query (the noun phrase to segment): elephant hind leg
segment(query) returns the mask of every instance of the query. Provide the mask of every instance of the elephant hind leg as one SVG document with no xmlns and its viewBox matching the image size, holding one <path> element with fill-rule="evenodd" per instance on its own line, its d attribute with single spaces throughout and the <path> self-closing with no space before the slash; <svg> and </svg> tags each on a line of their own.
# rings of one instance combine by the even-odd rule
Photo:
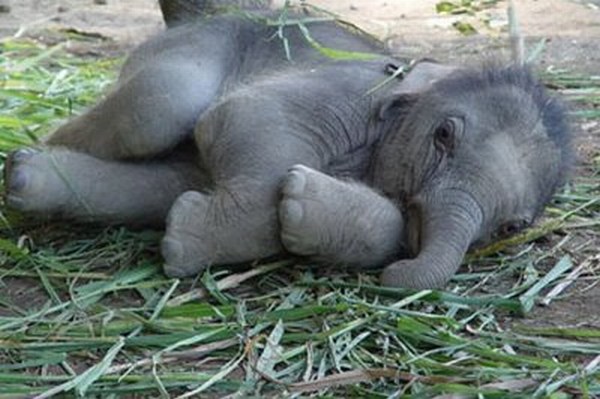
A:
<svg viewBox="0 0 600 399">
<path fill-rule="evenodd" d="M 68 122 L 48 138 L 47 145 L 62 146 L 104 159 L 123 159 L 148 158 L 168 152 L 187 137 L 191 137 L 195 123 L 201 114 L 212 102 L 220 89 L 221 75 L 218 63 L 208 60 L 200 65 L 189 60 L 172 59 L 168 60 L 153 60 L 151 64 L 144 66 L 120 82 L 114 91 L 92 109 Z"/>
<path fill-rule="evenodd" d="M 77 220 L 160 226 L 164 225 L 168 210 L 177 197 L 183 192 L 190 189 L 209 185 L 207 177 L 194 163 L 184 157 L 180 158 L 174 157 L 159 161 L 137 162 L 109 161 L 64 149 L 52 148 L 41 151 L 27 149 L 18 151 L 10 155 L 5 170 L 6 202 L 11 207 L 24 212 L 49 217 L 65 217 Z"/>
</svg>

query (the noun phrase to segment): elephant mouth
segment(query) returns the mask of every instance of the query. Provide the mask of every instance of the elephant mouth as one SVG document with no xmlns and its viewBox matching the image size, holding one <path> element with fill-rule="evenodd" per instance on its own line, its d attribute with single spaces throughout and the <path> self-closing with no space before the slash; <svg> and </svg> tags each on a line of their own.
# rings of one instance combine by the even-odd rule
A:
<svg viewBox="0 0 600 399">
<path fill-rule="evenodd" d="M 417 257 L 421 249 L 422 231 L 422 209 L 418 202 L 412 200 L 408 205 L 406 210 L 407 218 L 407 242 L 409 254 L 411 258 Z"/>
</svg>

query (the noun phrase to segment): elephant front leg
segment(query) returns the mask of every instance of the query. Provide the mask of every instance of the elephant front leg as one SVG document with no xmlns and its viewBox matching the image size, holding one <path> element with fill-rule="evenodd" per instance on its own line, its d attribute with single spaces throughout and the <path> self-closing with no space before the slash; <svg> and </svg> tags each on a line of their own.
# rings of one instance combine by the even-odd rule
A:
<svg viewBox="0 0 600 399">
<path fill-rule="evenodd" d="M 194 191 L 185 192 L 175 201 L 168 215 L 166 232 L 161 245 L 161 251 L 165 261 L 164 270 L 169 277 L 185 277 L 201 273 L 207 266 L 246 262 L 280 253 L 282 248 L 278 238 L 278 231 L 276 211 L 276 189 L 272 187 L 252 186 L 244 181 L 243 183 L 217 187 L 211 194 L 205 194 Z"/>
<path fill-rule="evenodd" d="M 281 227 L 281 240 L 285 248 L 293 253 L 329 263 L 342 264 L 358 267 L 380 266 L 405 254 L 404 237 L 403 233 L 404 223 L 402 214 L 394 204 L 368 187 L 359 183 L 342 181 L 304 166 L 296 165 L 289 172 L 282 187 L 283 197 L 279 205 L 279 216 Z"/>
</svg>

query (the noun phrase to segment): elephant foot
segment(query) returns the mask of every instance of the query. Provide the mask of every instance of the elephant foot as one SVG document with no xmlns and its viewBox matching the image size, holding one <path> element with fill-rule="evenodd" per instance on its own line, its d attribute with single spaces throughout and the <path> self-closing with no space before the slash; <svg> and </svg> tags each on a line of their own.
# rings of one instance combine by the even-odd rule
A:
<svg viewBox="0 0 600 399">
<path fill-rule="evenodd" d="M 279 217 L 281 228 L 281 240 L 285 248 L 294 254 L 306 256 L 322 255 L 326 248 L 337 237 L 334 230 L 341 220 L 336 220 L 338 216 L 334 211 L 335 205 L 335 198 L 330 198 L 331 185 L 337 183 L 335 179 L 302 165 L 295 165 L 288 173 L 283 183 L 282 190 L 283 197 L 279 205 Z"/>
<path fill-rule="evenodd" d="M 163 271 L 170 277 L 183 277 L 195 275 L 202 272 L 210 262 L 211 254 L 215 254 L 216 248 L 210 248 L 211 237 L 206 237 L 203 233 L 204 220 L 208 213 L 208 200 L 206 195 L 193 191 L 188 191 L 179 196 L 170 209 L 166 222 L 166 232 L 161 244 L 161 252 L 165 262 Z"/>
<path fill-rule="evenodd" d="M 4 171 L 4 176 L 7 206 L 23 212 L 46 213 L 58 212 L 68 200 L 69 194 L 64 179 L 61 179 L 57 164 L 52 159 L 50 155 L 31 148 L 24 148 L 11 153 L 7 158 Z"/>
</svg>

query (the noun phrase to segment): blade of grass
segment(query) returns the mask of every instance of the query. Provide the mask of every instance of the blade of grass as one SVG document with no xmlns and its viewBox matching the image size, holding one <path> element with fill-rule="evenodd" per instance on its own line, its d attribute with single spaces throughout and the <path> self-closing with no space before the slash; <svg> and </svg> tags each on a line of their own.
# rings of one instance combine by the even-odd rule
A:
<svg viewBox="0 0 600 399">
<path fill-rule="evenodd" d="M 125 341 L 122 337 L 113 347 L 108 350 L 101 362 L 93 366 L 77 377 L 45 392 L 40 395 L 35 396 L 35 399 L 45 399 L 60 393 L 69 391 L 73 389 L 77 392 L 78 396 L 85 396 L 86 393 L 89 387 L 106 372 L 116 356 L 123 348 Z"/>
<path fill-rule="evenodd" d="M 522 304 L 525 312 L 529 312 L 533 307 L 536 299 L 541 291 L 555 280 L 566 271 L 572 268 L 573 265 L 570 256 L 567 255 L 562 257 L 548 273 L 523 294 L 519 298 L 519 300 Z"/>
</svg>

